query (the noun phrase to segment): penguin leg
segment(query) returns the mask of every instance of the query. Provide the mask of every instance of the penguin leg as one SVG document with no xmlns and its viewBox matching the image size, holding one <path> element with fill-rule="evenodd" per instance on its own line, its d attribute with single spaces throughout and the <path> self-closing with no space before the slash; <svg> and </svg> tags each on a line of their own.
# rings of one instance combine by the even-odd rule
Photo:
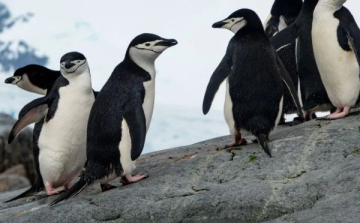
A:
<svg viewBox="0 0 360 223">
<path fill-rule="evenodd" d="M 59 189 L 55 189 L 51 186 L 53 185 L 49 185 L 49 184 L 45 186 L 46 194 L 49 196 L 53 195 L 58 194 L 64 191 L 64 190 L 63 188 Z"/>
<path fill-rule="evenodd" d="M 73 186 L 72 181 L 71 179 L 70 181 L 65 184 L 65 188 L 68 189 L 69 189 Z"/>
<path fill-rule="evenodd" d="M 133 176 L 129 174 L 124 176 L 123 176 L 120 181 L 123 185 L 127 185 L 130 184 L 135 183 L 144 179 L 148 177 L 148 175 L 144 175 L 138 174 L 134 176 Z"/>
<path fill-rule="evenodd" d="M 327 119 L 333 120 L 338 119 L 340 119 L 346 117 L 349 113 L 351 108 L 349 107 L 351 106 L 345 106 L 343 109 L 339 108 L 336 109 L 336 111 L 328 116 L 327 115 Z"/>
<path fill-rule="evenodd" d="M 108 191 L 109 190 L 114 189 L 117 187 L 110 184 L 106 183 L 107 184 L 102 184 L 100 185 L 101 187 L 102 192 Z"/>
</svg>

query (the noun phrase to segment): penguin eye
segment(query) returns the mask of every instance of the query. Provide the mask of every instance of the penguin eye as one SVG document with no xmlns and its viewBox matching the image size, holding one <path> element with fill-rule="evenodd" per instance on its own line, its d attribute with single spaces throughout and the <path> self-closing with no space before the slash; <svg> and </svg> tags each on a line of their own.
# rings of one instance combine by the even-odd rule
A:
<svg viewBox="0 0 360 223">
<path fill-rule="evenodd" d="M 147 43 L 145 44 L 147 47 L 151 45 L 150 43 Z"/>
<path fill-rule="evenodd" d="M 78 60 L 77 63 L 80 63 L 82 61 Z"/>
<path fill-rule="evenodd" d="M 232 19 L 230 20 L 233 22 L 236 20 Z"/>
</svg>

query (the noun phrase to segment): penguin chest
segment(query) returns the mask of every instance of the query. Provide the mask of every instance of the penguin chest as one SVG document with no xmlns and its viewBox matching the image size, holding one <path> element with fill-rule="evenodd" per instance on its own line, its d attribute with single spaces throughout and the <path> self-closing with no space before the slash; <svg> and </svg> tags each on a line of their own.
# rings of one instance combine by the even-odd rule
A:
<svg viewBox="0 0 360 223">
<path fill-rule="evenodd" d="M 59 89 L 59 95 L 60 95 L 56 111 L 54 117 L 48 122 L 44 123 L 40 134 L 38 143 L 40 148 L 39 161 L 41 174 L 45 182 L 48 182 L 55 186 L 64 184 L 68 179 L 76 176 L 80 172 L 86 161 L 86 137 L 88 120 L 91 108 L 95 100 L 92 90 L 88 89 L 86 94 L 84 89 L 79 89 L 70 85 Z"/>
<path fill-rule="evenodd" d="M 232 134 L 235 130 L 235 122 L 233 114 L 233 105 L 230 94 L 229 87 L 229 81 L 227 77 L 226 84 L 226 92 L 225 99 L 224 112 L 224 116 L 229 128 L 230 133 Z"/>
<path fill-rule="evenodd" d="M 153 77 L 151 81 L 144 82 L 145 94 L 143 105 L 143 108 L 146 120 L 146 124 L 147 130 L 148 130 L 152 117 L 154 107 L 155 93 L 155 79 L 154 81 Z"/>
<path fill-rule="evenodd" d="M 330 99 L 334 106 L 338 107 L 351 106 L 355 105 L 360 89 L 359 68 L 354 51 L 346 51 L 339 46 L 337 32 L 340 21 L 333 16 L 334 12 L 327 11 L 321 7 L 317 7 L 314 13 L 314 16 L 312 32 L 312 37 L 315 59 L 324 85 Z"/>
</svg>

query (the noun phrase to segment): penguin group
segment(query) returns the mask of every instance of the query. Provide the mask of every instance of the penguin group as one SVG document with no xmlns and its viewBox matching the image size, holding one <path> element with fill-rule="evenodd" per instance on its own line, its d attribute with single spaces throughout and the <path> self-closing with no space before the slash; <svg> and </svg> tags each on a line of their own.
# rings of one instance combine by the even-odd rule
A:
<svg viewBox="0 0 360 223">
<path fill-rule="evenodd" d="M 220 85 L 225 82 L 226 87 L 224 111 L 224 116 L 233 140 L 226 145 L 224 150 L 245 145 L 249 142 L 242 136 L 242 130 L 251 133 L 269 158 L 273 155 L 269 144 L 271 131 L 279 124 L 284 124 L 286 114 L 298 114 L 296 120 L 302 122 L 316 118 L 315 112 L 326 111 L 332 113 L 323 119 L 333 120 L 346 117 L 351 109 L 359 105 L 360 83 L 360 30 L 350 11 L 343 6 L 346 0 L 275 0 L 268 19 L 263 23 L 254 10 L 244 8 L 237 10 L 225 18 L 213 24 L 212 27 L 226 29 L 234 34 L 229 42 L 223 58 L 211 76 L 205 91 L 202 107 L 204 115 L 208 113 Z M 175 39 L 167 39 L 154 34 L 144 33 L 135 37 L 129 44 L 123 61 L 116 65 L 108 80 L 99 92 L 94 91 L 92 87 L 90 68 L 87 58 L 81 52 L 68 52 L 60 60 L 60 71 L 52 70 L 33 64 L 17 69 L 12 77 L 6 78 L 5 83 L 15 85 L 24 90 L 43 95 L 23 107 L 16 122 L 9 135 L 8 142 L 12 143 L 25 127 L 34 123 L 33 140 L 33 152 L 38 178 L 29 189 L 7 202 L 26 197 L 45 191 L 48 196 L 61 194 L 49 204 L 53 205 L 78 195 L 87 187 L 95 183 L 99 183 L 103 192 L 116 187 L 108 183 L 118 177 L 123 185 L 137 182 L 149 176 L 141 174 L 133 175 L 136 161 L 142 153 L 154 108 L 156 71 L 154 62 L 164 51 L 178 43 Z M 79 175 L 77 182 L 72 184 Z"/>
</svg>

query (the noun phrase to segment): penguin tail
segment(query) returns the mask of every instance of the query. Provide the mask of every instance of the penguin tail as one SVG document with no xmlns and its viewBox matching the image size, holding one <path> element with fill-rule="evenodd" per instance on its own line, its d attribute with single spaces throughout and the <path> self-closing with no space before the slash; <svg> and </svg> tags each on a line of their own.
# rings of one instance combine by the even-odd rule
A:
<svg viewBox="0 0 360 223">
<path fill-rule="evenodd" d="M 257 134 L 256 136 L 261 146 L 267 155 L 269 155 L 269 157 L 272 157 L 271 151 L 268 145 L 266 137 L 264 134 Z"/>
<path fill-rule="evenodd" d="M 19 195 L 9 200 L 4 202 L 5 203 L 11 202 L 21 198 L 23 198 L 31 196 L 40 192 L 45 189 L 44 188 L 43 182 L 41 178 L 37 178 L 33 185 L 27 190 Z"/>
<path fill-rule="evenodd" d="M 49 204 L 49 206 L 52 206 L 62 201 L 67 200 L 78 195 L 80 193 L 89 185 L 88 181 L 87 183 L 82 177 L 77 183 L 68 190 L 61 195 L 59 197 Z"/>
</svg>

